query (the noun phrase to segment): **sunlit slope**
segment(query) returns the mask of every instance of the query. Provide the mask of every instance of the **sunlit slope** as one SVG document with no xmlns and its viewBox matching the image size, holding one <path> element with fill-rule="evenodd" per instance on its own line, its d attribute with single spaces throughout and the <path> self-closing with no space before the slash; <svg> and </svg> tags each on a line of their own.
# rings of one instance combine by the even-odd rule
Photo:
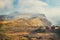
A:
<svg viewBox="0 0 60 40">
<path fill-rule="evenodd" d="M 22 31 L 29 31 L 27 32 L 38 29 L 40 26 L 44 27 L 43 22 L 42 24 L 42 20 L 41 22 L 40 20 L 37 16 L 36 18 L 24 19 L 19 19 L 8 21 L 4 21 L 2 22 L 3 26 L 2 24 L 2 28 L 5 32 L 7 29 L 8 33 L 10 31 L 14 32 L 14 31 L 18 32 L 17 31 L 21 32 Z"/>
<path fill-rule="evenodd" d="M 37 18 L 25 19 L 20 19 L 9 21 L 4 21 L 0 23 L 8 25 L 9 23 L 9 26 L 17 25 L 17 27 L 20 26 L 44 26 L 41 20 L 37 17 Z"/>
<path fill-rule="evenodd" d="M 6 18 L 2 20 L 4 21 L 0 21 L 0 24 L 2 24 L 2 29 L 11 31 L 15 32 L 13 31 L 20 31 L 18 32 L 23 31 L 28 31 L 32 30 L 30 31 L 35 30 L 41 27 L 44 28 L 46 27 L 44 26 L 49 26 L 50 27 L 51 26 L 50 22 L 46 22 L 49 20 L 45 19 L 47 20 L 43 19 L 46 17 L 44 15 L 44 17 L 39 15 L 38 17 L 38 15 L 33 17 L 34 16 L 29 16 L 28 14 L 28 18 L 26 14 L 26 17 L 22 15 L 21 16 L 17 16 L 16 19 L 14 16 L 15 19 L 12 18 L 11 20 L 11 16 L 9 21 L 9 18 Z M 12 21 L 12 19 L 13 19 L 13 20 Z"/>
<path fill-rule="evenodd" d="M 38 18 L 33 18 L 29 20 L 30 27 L 31 26 L 44 26 L 41 20 L 39 19 L 41 18 L 36 17 Z"/>
<path fill-rule="evenodd" d="M 34 17 L 30 18 L 20 18 L 12 20 L 9 20 L 7 19 L 3 21 L 0 21 L 0 24 L 3 24 L 5 26 L 9 26 L 13 27 L 14 26 L 18 27 L 27 26 L 48 26 L 46 25 L 51 26 L 51 22 L 50 22 L 45 18 L 43 18 L 39 16 L 36 17 L 32 18 Z M 6 20 L 7 20 L 7 21 L 6 22 Z"/>
</svg>

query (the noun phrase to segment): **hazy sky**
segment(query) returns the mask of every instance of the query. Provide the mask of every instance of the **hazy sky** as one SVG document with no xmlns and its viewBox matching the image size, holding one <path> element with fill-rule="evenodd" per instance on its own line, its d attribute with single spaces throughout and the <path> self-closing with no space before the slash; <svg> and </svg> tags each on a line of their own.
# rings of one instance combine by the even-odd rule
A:
<svg viewBox="0 0 60 40">
<path fill-rule="evenodd" d="M 12 11 L 16 11 L 17 10 L 22 13 L 38 13 L 36 14 L 41 13 L 42 13 L 46 15 L 48 18 L 54 22 L 54 25 L 56 22 L 56 24 L 60 22 L 60 18 L 59 20 L 60 16 L 60 0 L 0 0 L 0 14 L 8 14 L 12 12 Z"/>
</svg>

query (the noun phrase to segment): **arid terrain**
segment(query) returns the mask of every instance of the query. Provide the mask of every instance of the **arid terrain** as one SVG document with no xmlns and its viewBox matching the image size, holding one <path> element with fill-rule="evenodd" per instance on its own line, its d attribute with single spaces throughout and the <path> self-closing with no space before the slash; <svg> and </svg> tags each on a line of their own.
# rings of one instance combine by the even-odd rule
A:
<svg viewBox="0 0 60 40">
<path fill-rule="evenodd" d="M 51 26 L 51 23 L 45 18 L 41 18 L 39 15 L 38 17 L 30 18 L 22 18 L 13 20 L 9 20 L 5 19 L 7 20 L 1 18 L 0 21 L 0 40 L 60 40 L 60 33 L 59 35 L 60 31 L 60 26 Z"/>
</svg>

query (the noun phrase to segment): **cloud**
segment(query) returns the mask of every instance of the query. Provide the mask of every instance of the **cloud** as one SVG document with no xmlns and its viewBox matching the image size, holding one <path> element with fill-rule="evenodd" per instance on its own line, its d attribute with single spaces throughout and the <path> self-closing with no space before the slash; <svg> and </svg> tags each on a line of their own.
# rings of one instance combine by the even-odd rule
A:
<svg viewBox="0 0 60 40">
<path fill-rule="evenodd" d="M 4 0 L 0 0 L 0 8 L 4 8 L 6 5 L 6 1 Z"/>
<path fill-rule="evenodd" d="M 11 9 L 13 9 L 13 4 L 12 6 L 13 0 L 0 0 L 0 8 L 2 9 L 6 8 Z"/>
<path fill-rule="evenodd" d="M 7 13 L 11 11 L 14 10 L 13 1 L 15 0 L 0 0 L 0 15 L 1 15 L 9 14 Z"/>
<path fill-rule="evenodd" d="M 55 17 L 60 15 L 60 7 L 50 7 L 46 9 L 48 10 L 47 11 L 46 15 L 50 17 Z"/>
<path fill-rule="evenodd" d="M 48 3 L 48 5 L 45 15 L 46 13 L 47 18 L 51 20 L 53 24 L 58 25 L 60 25 L 60 18 L 59 20 L 60 16 L 60 0 L 48 0 L 44 1 L 44 0 L 43 1 Z"/>
<path fill-rule="evenodd" d="M 20 10 L 19 8 L 20 12 L 29 13 L 45 13 L 46 11 L 45 10 L 47 9 L 45 9 L 48 5 L 48 4 L 38 0 L 20 0 L 19 5 Z"/>
<path fill-rule="evenodd" d="M 53 24 L 58 25 L 60 24 L 59 21 L 60 23 L 59 19 L 60 21 L 59 17 L 60 19 L 60 6 L 58 7 L 51 7 L 47 8 L 47 13 L 44 14 L 46 15 L 48 19 L 50 19 Z"/>
<path fill-rule="evenodd" d="M 18 7 L 16 10 L 19 10 L 22 14 L 22 12 L 27 13 L 45 13 L 46 11 L 45 10 L 47 9 L 45 9 L 48 4 L 43 2 L 39 0 L 19 0 L 17 7 Z M 15 10 L 15 8 L 14 9 L 13 2 L 15 0 L 0 0 L 0 8 L 4 10 L 6 8 L 11 11 Z"/>
</svg>

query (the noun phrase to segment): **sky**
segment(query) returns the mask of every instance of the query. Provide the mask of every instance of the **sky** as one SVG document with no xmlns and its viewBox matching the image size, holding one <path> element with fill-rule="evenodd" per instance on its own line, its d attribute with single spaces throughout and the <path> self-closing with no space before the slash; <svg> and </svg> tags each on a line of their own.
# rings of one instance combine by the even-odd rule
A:
<svg viewBox="0 0 60 40">
<path fill-rule="evenodd" d="M 48 19 L 52 21 L 52 23 L 59 25 L 60 25 L 59 21 L 60 23 L 60 18 L 59 20 L 60 16 L 60 0 L 0 0 L 0 15 L 6 14 L 10 14 L 11 12 L 18 11 L 21 13 L 31 13 L 36 14 L 34 13 L 41 14 L 42 13 L 46 15 Z"/>
</svg>

